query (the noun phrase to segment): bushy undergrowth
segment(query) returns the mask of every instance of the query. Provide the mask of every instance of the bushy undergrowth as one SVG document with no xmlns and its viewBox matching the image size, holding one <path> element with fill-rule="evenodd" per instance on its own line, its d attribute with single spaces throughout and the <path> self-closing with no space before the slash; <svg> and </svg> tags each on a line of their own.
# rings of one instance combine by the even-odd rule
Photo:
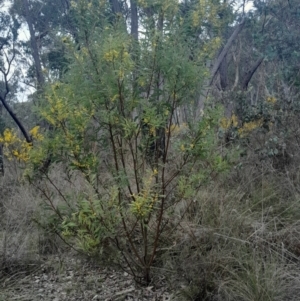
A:
<svg viewBox="0 0 300 301">
<path fill-rule="evenodd" d="M 191 48 L 178 33 L 178 27 L 170 17 L 163 32 L 153 32 L 150 24 L 145 24 L 148 34 L 136 45 L 122 28 L 122 24 L 113 25 L 108 22 L 92 28 L 88 40 L 84 39 L 80 49 L 67 40 L 71 58 L 69 68 L 63 79 L 48 86 L 43 96 L 43 106 L 39 107 L 40 116 L 48 123 L 50 130 L 40 133 L 38 127 L 33 131 L 34 147 L 30 146 L 26 152 L 26 162 L 25 177 L 39 190 L 45 203 L 44 213 L 41 217 L 40 225 L 65 239 L 69 244 L 92 256 L 103 256 L 107 259 L 109 254 L 140 282 L 150 283 L 152 279 L 152 268 L 159 252 L 170 243 L 164 240 L 172 230 L 168 225 L 174 219 L 176 205 L 182 201 L 190 202 L 204 183 L 216 178 L 230 167 L 229 162 L 218 148 L 216 132 L 222 111 L 219 106 L 207 106 L 198 121 L 182 123 L 177 120 L 183 106 L 199 95 L 199 81 L 203 81 L 206 75 L 205 58 L 194 48 L 195 60 L 190 59 Z M 208 40 L 203 47 L 214 50 L 219 40 Z M 70 189 L 78 181 L 82 182 L 77 191 Z M 13 148 L 12 153 L 19 160 L 24 159 L 17 153 Z M 64 180 L 55 174 L 55 170 L 59 170 Z M 5 131 L 7 137 L 14 136 L 10 131 Z M 89 13 L 86 18 L 99 18 Z M 184 212 L 179 215 L 180 220 Z"/>
<path fill-rule="evenodd" d="M 7 130 L 1 140 L 7 148 L 8 159 L 15 163 L 17 173 L 22 168 L 23 179 L 28 180 L 31 186 L 17 182 L 8 195 L 3 195 L 2 208 L 4 235 L 2 239 L 3 258 L 6 258 L 8 242 L 14 245 L 14 239 L 26 233 L 33 234 L 33 219 L 43 232 L 43 239 L 33 238 L 32 252 L 55 252 L 59 249 L 53 237 L 58 237 L 71 247 L 93 258 L 121 266 L 142 284 L 155 283 L 156 277 L 163 273 L 175 292 L 173 297 L 182 300 L 243 300 L 247 301 L 288 300 L 298 293 L 298 256 L 300 252 L 299 235 L 299 180 L 297 148 L 298 132 L 289 125 L 283 135 L 276 124 L 266 130 L 263 119 L 253 119 L 240 125 L 235 114 L 230 120 L 222 119 L 223 113 L 219 106 L 209 103 L 194 121 L 178 119 L 186 110 L 188 118 L 194 117 L 191 103 L 200 96 L 199 83 L 205 81 L 207 74 L 205 64 L 208 58 L 196 47 L 192 51 L 184 36 L 178 34 L 178 26 L 172 20 L 165 21 L 164 32 L 154 31 L 145 24 L 146 35 L 140 39 L 138 47 L 117 24 L 105 23 L 94 26 L 78 47 L 66 38 L 65 42 L 70 54 L 70 65 L 62 80 L 48 85 L 42 96 L 43 106 L 37 109 L 49 128 L 43 132 L 37 126 L 30 131 L 35 143 L 16 149 L 15 144 L 21 143 L 15 132 Z M 220 41 L 212 39 L 200 46 L 208 52 L 215 50 Z M 225 145 L 221 139 L 221 127 L 234 134 Z M 99 18 L 88 12 L 87 18 Z M 27 243 L 23 250 L 30 251 Z"/>
<path fill-rule="evenodd" d="M 0 181 L 0 268 L 0 278 L 8 276 L 17 273 L 28 273 L 32 268 L 36 268 L 36 264 L 45 252 L 45 248 L 52 248 L 57 238 L 50 239 L 46 239 L 47 234 L 38 228 L 34 220 L 40 211 L 40 196 L 34 188 L 30 185 L 21 180 L 23 171 L 17 162 L 5 161 L 5 166 L 6 170 L 5 174 Z"/>
<path fill-rule="evenodd" d="M 244 157 L 232 167 L 231 171 L 202 185 L 198 193 L 191 198 L 185 198 L 166 211 L 167 219 L 152 268 L 154 276 L 153 282 L 162 275 L 169 280 L 169 284 L 176 292 L 174 300 L 297 300 L 299 292 L 299 278 L 298 257 L 300 252 L 299 219 L 300 205 L 296 182 L 291 182 L 284 173 L 274 173 L 272 162 L 259 165 L 248 162 L 254 153 L 249 152 L 248 157 Z M 3 224 L 8 248 L 6 254 L 16 254 L 21 261 L 26 256 L 40 251 L 38 245 L 39 235 L 31 220 L 39 215 L 39 222 L 49 234 L 53 229 L 56 233 L 60 228 L 50 228 L 58 222 L 39 208 L 34 200 L 39 191 L 48 191 L 50 196 L 56 196 L 55 208 L 60 208 L 62 214 L 73 212 L 70 217 L 75 223 L 67 228 L 62 227 L 60 231 L 80 231 L 80 221 L 79 212 L 85 212 L 89 219 L 85 219 L 85 226 L 99 224 L 102 218 L 107 218 L 113 232 L 119 229 L 113 224 L 120 225 L 116 215 L 107 198 L 106 208 L 97 208 L 100 204 L 95 201 L 95 207 L 88 201 L 94 192 L 80 174 L 74 174 L 71 181 L 65 176 L 63 164 L 59 164 L 51 170 L 48 176 L 55 181 L 50 186 L 45 178 L 39 185 L 39 190 L 15 183 L 3 196 L 2 207 L 2 214 L 9 223 L 9 228 Z M 85 246 L 89 241 L 86 237 L 87 226 L 84 231 L 77 234 L 72 242 L 83 250 L 92 250 L 96 252 L 87 252 L 89 256 L 108 259 L 111 254 L 110 261 L 124 265 L 120 251 L 110 240 L 111 236 L 99 236 L 98 245 Z M 60 199 L 58 191 L 73 197 L 67 200 L 73 211 L 57 205 L 62 204 L 66 205 L 64 200 Z M 137 231 L 131 238 L 141 245 L 142 234 Z M 108 229 L 99 229 L 95 233 L 108 233 Z M 23 234 L 28 232 L 37 234 L 29 238 Z M 13 250 L 14 240 L 18 238 L 18 247 Z M 84 200 L 76 205 L 74 198 Z M 10 178 L 3 184 L 12 183 Z M 94 208 L 96 215 L 89 211 Z M 101 213 L 105 209 L 109 215 Z M 21 236 L 24 242 L 20 244 Z M 2 246 L 5 240 L 3 235 Z"/>
<path fill-rule="evenodd" d="M 248 173 L 248 181 L 244 183 L 234 182 L 235 188 L 228 188 L 229 178 L 204 188 L 198 195 L 174 234 L 173 239 L 174 244 L 163 258 L 165 273 L 169 273 L 170 281 L 176 286 L 183 285 L 178 297 L 181 300 L 297 300 L 299 292 L 297 286 L 299 279 L 296 275 L 299 271 L 298 264 L 298 257 L 295 251 L 299 243 L 299 235 L 296 230 L 299 226 L 299 197 L 292 194 L 286 195 L 286 191 L 271 177 L 262 173 L 259 179 L 253 178 Z M 244 185 L 249 185 L 253 181 L 251 190 L 245 190 Z M 176 279 L 181 279 L 177 283 Z"/>
</svg>

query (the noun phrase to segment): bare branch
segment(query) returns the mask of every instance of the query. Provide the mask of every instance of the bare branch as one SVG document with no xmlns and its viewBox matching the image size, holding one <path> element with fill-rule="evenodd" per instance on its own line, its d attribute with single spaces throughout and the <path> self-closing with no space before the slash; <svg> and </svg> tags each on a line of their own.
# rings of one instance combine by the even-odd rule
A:
<svg viewBox="0 0 300 301">
<path fill-rule="evenodd" d="M 40 58 L 39 51 L 35 35 L 34 27 L 33 26 L 32 17 L 31 13 L 29 9 L 29 4 L 28 0 L 24 0 L 23 3 L 23 9 L 25 14 L 25 18 L 29 29 L 30 35 L 30 40 L 33 53 L 32 53 L 35 64 L 36 73 L 38 86 L 38 90 L 42 89 L 44 85 L 45 81 L 44 76 L 42 71 L 42 67 Z"/>
<path fill-rule="evenodd" d="M 234 61 L 236 65 L 235 72 L 235 78 L 233 86 L 231 90 L 234 90 L 238 85 L 240 77 L 239 74 L 239 68 L 241 52 L 241 45 L 242 47 L 240 40 L 239 43 L 239 49 L 237 55 L 235 55 L 234 51 L 233 54 L 233 61 Z"/>
<path fill-rule="evenodd" d="M 226 44 L 218 57 L 212 69 L 211 74 L 211 79 L 209 85 L 212 85 L 214 78 L 220 67 L 222 62 L 227 54 L 234 41 L 238 35 L 242 30 L 245 24 L 245 19 L 243 19 L 241 23 L 237 26 L 232 34 L 228 40 Z"/>
<path fill-rule="evenodd" d="M 25 128 L 14 112 L 12 110 L 6 101 L 6 99 L 0 95 L 0 100 L 7 111 L 12 118 L 15 122 L 21 131 L 26 140 L 27 143 L 32 143 L 32 139 L 31 138 L 27 132 Z"/>
<path fill-rule="evenodd" d="M 11 66 L 13 61 L 15 57 L 15 50 L 14 52 L 13 50 L 13 54 L 11 58 L 8 57 L 6 53 L 7 52 L 4 52 L 5 58 L 6 56 L 6 61 L 8 66 L 6 71 L 5 73 L 6 77 L 10 72 Z M 0 72 L 4 73 L 3 71 Z M 12 49 L 14 50 L 14 48 Z"/>
<path fill-rule="evenodd" d="M 248 87 L 248 85 L 250 81 L 254 74 L 261 64 L 263 62 L 264 58 L 264 57 L 260 58 L 259 58 L 254 65 L 245 75 L 242 84 L 241 82 L 242 90 L 246 91 Z"/>
<path fill-rule="evenodd" d="M 0 100 L 4 107 L 15 122 L 19 128 L 28 143 L 32 143 L 32 140 L 30 136 L 27 132 L 25 128 L 22 123 L 13 111 L 9 105 L 6 100 L 6 98 L 10 91 L 9 85 L 9 81 L 8 76 L 10 72 L 12 64 L 15 58 L 15 51 L 13 51 L 13 55 L 10 59 L 4 50 L 3 52 L 4 53 L 6 60 L 7 65 L 6 71 L 4 68 L 0 68 L 0 72 L 2 73 L 4 82 L 4 87 L 5 85 L 4 91 L 2 95 L 0 95 Z"/>
</svg>

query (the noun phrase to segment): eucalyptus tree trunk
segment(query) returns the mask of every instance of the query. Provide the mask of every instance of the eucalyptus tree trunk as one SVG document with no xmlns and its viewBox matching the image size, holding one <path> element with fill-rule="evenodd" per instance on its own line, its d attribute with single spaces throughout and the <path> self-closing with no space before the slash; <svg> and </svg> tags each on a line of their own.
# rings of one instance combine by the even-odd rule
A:
<svg viewBox="0 0 300 301">
<path fill-rule="evenodd" d="M 130 0 L 131 12 L 131 34 L 135 41 L 138 41 L 138 13 L 136 0 Z"/>
<path fill-rule="evenodd" d="M 4 165 L 3 150 L 3 146 L 4 145 L 0 144 L 0 175 L 4 176 L 2 175 L 4 175 Z M 0 103 L 0 121 L 2 120 L 3 116 L 3 107 Z M 2 127 L 1 130 L 3 130 Z"/>
<path fill-rule="evenodd" d="M 235 107 L 235 105 L 232 100 L 232 93 L 237 89 L 243 92 L 246 92 L 249 84 L 253 76 L 260 66 L 264 59 L 263 57 L 258 58 L 256 62 L 251 66 L 247 70 L 244 74 L 240 74 L 240 60 L 241 50 L 242 46 L 240 41 L 239 53 L 237 55 L 229 53 L 232 46 L 245 26 L 245 20 L 242 20 L 241 23 L 236 26 L 231 35 L 227 40 L 223 48 L 216 59 L 211 70 L 211 75 L 210 80 L 206 89 L 205 95 L 202 94 L 198 106 L 198 110 L 203 108 L 205 99 L 209 93 L 217 93 L 219 98 L 221 99 L 224 106 L 225 116 L 228 118 L 230 118 Z M 230 87 L 228 77 L 228 67 L 231 61 L 235 66 L 235 75 L 234 82 Z M 229 59 L 232 54 L 232 60 Z"/>
<path fill-rule="evenodd" d="M 37 80 L 37 89 L 38 91 L 42 89 L 44 85 L 45 81 L 44 76 L 42 71 L 42 67 L 39 52 L 38 46 L 37 42 L 33 25 L 32 17 L 29 6 L 29 1 L 27 0 L 23 0 L 23 8 L 26 21 L 29 29 L 30 37 L 30 41 L 32 50 L 32 54 L 34 61 Z"/>
<path fill-rule="evenodd" d="M 120 1 L 119 3 L 119 0 L 110 0 L 109 3 L 110 1 L 111 8 L 114 15 L 116 15 L 122 13 Z"/>
<path fill-rule="evenodd" d="M 4 176 L 4 165 L 3 150 L 3 145 L 0 145 L 0 175 L 3 176 Z"/>
</svg>

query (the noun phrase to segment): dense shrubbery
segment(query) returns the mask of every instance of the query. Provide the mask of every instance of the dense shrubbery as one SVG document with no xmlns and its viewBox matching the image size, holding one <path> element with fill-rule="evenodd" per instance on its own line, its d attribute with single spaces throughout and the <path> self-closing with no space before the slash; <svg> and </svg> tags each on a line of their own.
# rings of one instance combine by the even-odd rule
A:
<svg viewBox="0 0 300 301">
<path fill-rule="evenodd" d="M 165 30 L 153 32 L 145 24 L 147 35 L 140 39 L 138 47 L 119 26 L 112 26 L 108 23 L 90 31 L 88 39 L 80 48 L 74 51 L 72 63 L 62 81 L 50 85 L 46 91 L 40 114 L 52 128 L 26 154 L 27 165 L 25 175 L 32 182 L 36 176 L 45 178 L 46 186 L 37 184 L 54 216 L 50 217 L 48 227 L 90 255 L 99 255 L 109 247 L 115 249 L 137 279 L 150 282 L 150 270 L 156 259 L 158 250 L 169 247 L 171 242 L 163 240 L 171 230 L 167 225 L 183 218 L 184 212 L 175 217 L 174 209 L 178 203 L 184 201 L 189 203 L 193 201 L 202 185 L 229 167 L 223 155 L 218 150 L 215 137 L 221 109 L 206 109 L 200 121 L 190 122 L 181 127 L 174 124 L 182 106 L 197 97 L 199 81 L 205 78 L 206 69 L 202 66 L 203 58 L 199 49 L 199 59 L 190 60 L 190 48 L 179 33 L 181 28 L 167 20 Z M 78 194 L 68 192 L 59 186 L 51 173 L 52 166 L 59 165 L 62 173 L 73 184 L 78 176 L 85 182 Z M 202 46 L 213 49 L 215 43 L 211 40 Z M 180 128 L 184 128 L 184 134 L 180 134 Z M 45 169 L 44 162 L 50 163 Z"/>
<path fill-rule="evenodd" d="M 127 33 L 121 20 L 108 18 L 106 10 L 96 10 L 94 2 L 79 1 L 70 5 L 79 26 L 76 44 L 69 35 L 61 37 L 68 67 L 60 73 L 60 78 L 44 86 L 37 109 L 44 128 L 34 127 L 29 133 L 33 139 L 32 143 L 23 142 L 14 130 L 6 129 L 0 139 L 7 159 L 22 168 L 23 179 L 29 180 L 33 191 L 43 202 L 44 206 L 29 214 L 41 227 L 46 238 L 56 234 L 74 248 L 93 258 L 122 266 L 141 283 L 151 283 L 160 272 L 169 279 L 169 283 L 185 300 L 286 300 L 297 285 L 299 245 L 299 191 L 297 163 L 299 159 L 297 112 L 295 108 L 285 108 L 283 100 L 268 95 L 254 105 L 250 105 L 248 92 L 230 92 L 235 102 L 232 114 L 223 119 L 224 111 L 217 98 L 208 98 L 203 109 L 199 110 L 198 100 L 209 74 L 206 65 L 220 46 L 221 40 L 219 36 L 223 19 L 216 16 L 220 13 L 213 4 L 206 13 L 199 1 L 183 19 L 183 10 L 176 9 L 176 1 L 159 1 L 154 5 L 152 19 L 147 17 L 149 2 L 138 2 L 145 13 L 143 20 L 143 33 L 137 41 Z M 203 30 L 200 41 L 187 38 L 187 33 L 196 32 L 199 28 Z M 213 38 L 209 38 L 202 26 L 213 29 Z M 163 27 L 155 25 L 163 15 Z"/>
</svg>

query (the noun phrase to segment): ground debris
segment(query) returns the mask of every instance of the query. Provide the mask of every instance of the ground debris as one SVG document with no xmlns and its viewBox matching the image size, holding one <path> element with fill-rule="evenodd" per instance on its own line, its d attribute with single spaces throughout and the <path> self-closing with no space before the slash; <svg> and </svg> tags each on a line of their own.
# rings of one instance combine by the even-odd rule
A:
<svg viewBox="0 0 300 301">
<path fill-rule="evenodd" d="M 96 266 L 85 260 L 74 257 L 65 258 L 62 260 L 54 257 L 46 260 L 33 272 L 24 276 L 14 277 L 14 275 L 7 276 L 6 279 L 2 279 L 2 286 L 0 292 L 0 300 L 49 301 L 86 301 L 84 300 L 94 301 L 98 300 L 105 301 L 164 301 L 171 300 L 170 296 L 162 286 L 156 288 L 153 286 L 143 287 L 136 284 L 131 276 L 127 273 L 123 271 L 117 271 L 111 268 Z"/>
</svg>

